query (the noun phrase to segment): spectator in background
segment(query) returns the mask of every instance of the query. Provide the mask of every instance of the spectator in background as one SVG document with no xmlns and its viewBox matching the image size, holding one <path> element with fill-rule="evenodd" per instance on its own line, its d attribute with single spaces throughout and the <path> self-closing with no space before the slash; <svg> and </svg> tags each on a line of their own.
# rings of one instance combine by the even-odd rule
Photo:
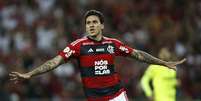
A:
<svg viewBox="0 0 201 101">
<path fill-rule="evenodd" d="M 141 80 L 141 86 L 145 94 L 150 100 L 151 101 L 175 101 L 176 99 L 176 88 L 177 82 L 176 75 L 176 71 L 175 71 L 164 66 L 159 65 L 151 64 L 147 69 L 144 74 Z M 158 54 L 159 58 L 164 60 L 169 61 L 171 57 L 171 55 L 170 51 L 166 48 L 162 48 Z"/>
</svg>

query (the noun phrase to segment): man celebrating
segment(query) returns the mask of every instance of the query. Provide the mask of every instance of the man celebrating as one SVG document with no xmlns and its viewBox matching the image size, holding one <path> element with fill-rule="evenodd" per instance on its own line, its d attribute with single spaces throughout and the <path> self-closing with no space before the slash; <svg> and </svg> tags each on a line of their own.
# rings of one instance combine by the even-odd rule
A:
<svg viewBox="0 0 201 101">
<path fill-rule="evenodd" d="M 40 66 L 31 71 L 27 73 L 23 73 L 13 72 L 10 73 L 11 79 L 17 82 L 19 78 L 25 79 L 29 79 L 34 76 L 45 73 L 56 68 L 65 61 L 66 62 L 71 58 L 76 58 L 79 62 L 80 70 L 82 78 L 83 86 L 84 91 L 88 101 L 128 101 L 125 90 L 121 83 L 119 76 L 115 70 L 114 62 L 115 56 L 119 56 L 130 57 L 146 63 L 162 65 L 166 66 L 173 69 L 176 69 L 176 65 L 183 63 L 186 59 L 176 62 L 167 62 L 154 57 L 145 52 L 129 47 L 125 45 L 120 41 L 116 39 L 112 38 L 105 37 L 103 36 L 104 22 L 104 18 L 102 13 L 98 11 L 94 10 L 88 10 L 85 15 L 85 25 L 87 36 L 82 38 L 78 39 L 70 44 L 54 58 L 46 62 Z"/>
</svg>

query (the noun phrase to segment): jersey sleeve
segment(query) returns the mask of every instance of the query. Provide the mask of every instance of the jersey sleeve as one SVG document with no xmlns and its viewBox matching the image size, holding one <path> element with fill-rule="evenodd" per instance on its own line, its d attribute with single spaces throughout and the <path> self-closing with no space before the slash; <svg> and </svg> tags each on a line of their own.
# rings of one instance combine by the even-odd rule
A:
<svg viewBox="0 0 201 101">
<path fill-rule="evenodd" d="M 132 53 L 134 49 L 126 45 L 120 41 L 118 40 L 114 40 L 115 46 L 116 44 L 115 55 L 118 56 L 128 56 Z"/>
<path fill-rule="evenodd" d="M 58 52 L 58 55 L 62 56 L 65 61 L 66 63 L 67 61 L 68 60 L 71 58 L 76 57 L 79 55 L 79 45 L 77 44 L 73 44 L 73 41 L 72 43 L 68 45 L 62 50 Z"/>
</svg>

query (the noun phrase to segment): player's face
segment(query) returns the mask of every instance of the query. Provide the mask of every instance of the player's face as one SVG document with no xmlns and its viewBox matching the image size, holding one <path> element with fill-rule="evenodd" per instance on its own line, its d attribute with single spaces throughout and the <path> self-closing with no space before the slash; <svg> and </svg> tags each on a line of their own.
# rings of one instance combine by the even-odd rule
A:
<svg viewBox="0 0 201 101">
<path fill-rule="evenodd" d="M 95 37 L 100 34 L 102 34 L 102 29 L 103 31 L 104 26 L 105 25 L 101 24 L 100 20 L 97 16 L 93 15 L 89 16 L 86 18 L 86 25 L 85 23 L 86 28 L 86 32 L 87 32 L 89 36 Z"/>
</svg>

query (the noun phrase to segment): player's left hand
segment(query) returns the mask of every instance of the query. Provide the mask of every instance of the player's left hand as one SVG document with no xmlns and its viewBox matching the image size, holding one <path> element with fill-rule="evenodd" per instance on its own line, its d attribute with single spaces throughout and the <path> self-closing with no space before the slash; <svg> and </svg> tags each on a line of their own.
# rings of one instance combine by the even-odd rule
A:
<svg viewBox="0 0 201 101">
<path fill-rule="evenodd" d="M 175 69 L 177 69 L 176 66 L 177 65 L 181 64 L 187 60 L 185 58 L 179 61 L 173 62 L 166 62 L 166 66 L 170 68 L 171 69 L 177 70 Z"/>
</svg>

